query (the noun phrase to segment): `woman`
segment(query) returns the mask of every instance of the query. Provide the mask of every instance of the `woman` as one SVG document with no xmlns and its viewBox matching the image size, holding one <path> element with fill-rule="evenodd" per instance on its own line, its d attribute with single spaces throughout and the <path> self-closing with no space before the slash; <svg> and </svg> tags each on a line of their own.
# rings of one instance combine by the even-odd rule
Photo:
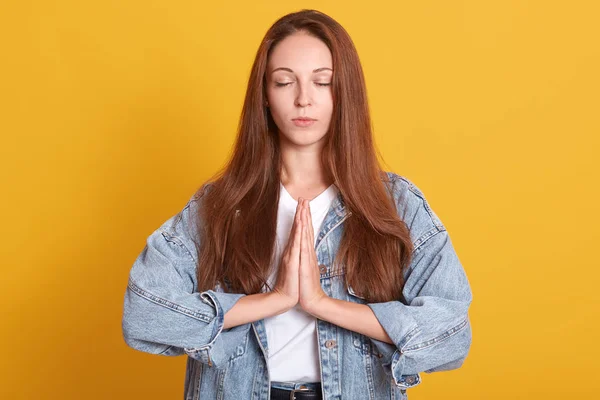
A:
<svg viewBox="0 0 600 400">
<path fill-rule="evenodd" d="M 145 352 L 171 356 L 187 354 L 185 399 L 407 399 L 406 390 L 420 383 L 420 373 L 455 369 L 462 365 L 470 348 L 472 334 L 467 311 L 472 299 L 469 283 L 445 228 L 420 191 L 409 179 L 380 169 L 374 148 L 364 78 L 356 50 L 346 31 L 329 16 L 311 9 L 283 16 L 266 32 L 253 64 L 233 155 L 227 166 L 192 196 L 185 207 L 149 236 L 146 245 L 132 267 L 124 302 L 123 333 L 127 345 Z"/>
</svg>

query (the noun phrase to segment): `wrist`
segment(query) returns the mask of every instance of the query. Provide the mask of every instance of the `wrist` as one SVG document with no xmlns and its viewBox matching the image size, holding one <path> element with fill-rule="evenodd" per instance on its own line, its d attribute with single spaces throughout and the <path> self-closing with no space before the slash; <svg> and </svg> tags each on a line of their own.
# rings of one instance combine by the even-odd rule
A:
<svg viewBox="0 0 600 400">
<path fill-rule="evenodd" d="M 326 308 L 327 302 L 331 299 L 324 293 L 319 294 L 321 295 L 316 296 L 308 302 L 302 304 L 302 308 L 308 313 L 312 315 L 313 317 L 317 318 L 322 319 L 324 309 Z"/>
<path fill-rule="evenodd" d="M 277 314 L 283 313 L 289 310 L 295 306 L 298 302 L 286 295 L 277 291 L 271 291 L 268 296 L 269 300 L 274 306 L 277 310 Z"/>
</svg>

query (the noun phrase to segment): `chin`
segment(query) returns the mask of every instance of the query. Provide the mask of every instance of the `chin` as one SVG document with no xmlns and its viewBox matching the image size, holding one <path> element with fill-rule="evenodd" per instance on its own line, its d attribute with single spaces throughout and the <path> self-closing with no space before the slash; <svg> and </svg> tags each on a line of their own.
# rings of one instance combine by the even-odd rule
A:
<svg viewBox="0 0 600 400">
<path fill-rule="evenodd" d="M 321 132 L 317 129 L 308 129 L 294 126 L 290 126 L 284 134 L 281 130 L 279 133 L 280 137 L 284 139 L 289 142 L 300 145 L 312 144 L 321 140 L 326 136 L 326 132 Z"/>
<path fill-rule="evenodd" d="M 326 136 L 314 135 L 308 135 L 302 136 L 298 135 L 294 135 L 294 137 L 292 138 L 288 138 L 288 140 L 296 145 L 302 146 L 306 146 L 313 145 L 317 143 L 322 142 L 325 137 Z"/>
</svg>

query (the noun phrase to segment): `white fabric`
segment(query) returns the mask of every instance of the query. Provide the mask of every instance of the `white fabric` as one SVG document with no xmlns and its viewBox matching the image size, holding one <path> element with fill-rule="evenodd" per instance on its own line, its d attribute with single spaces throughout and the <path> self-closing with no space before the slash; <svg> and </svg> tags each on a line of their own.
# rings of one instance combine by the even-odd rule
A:
<svg viewBox="0 0 600 400">
<path fill-rule="evenodd" d="M 272 317 L 265 318 L 265 324 L 268 344 L 270 381 L 289 382 L 321 382 L 320 373 L 318 347 L 316 333 L 316 318 L 305 312 L 298 305 L 286 312 Z M 272 271 L 268 283 L 273 287 L 282 253 L 288 242 L 298 202 L 288 193 L 284 186 L 280 182 L 280 198 L 278 206 L 276 256 L 276 265 L 271 265 Z M 325 216 L 338 192 L 337 187 L 333 184 L 309 202 L 315 236 L 313 246 L 315 246 L 318 233 Z"/>
</svg>

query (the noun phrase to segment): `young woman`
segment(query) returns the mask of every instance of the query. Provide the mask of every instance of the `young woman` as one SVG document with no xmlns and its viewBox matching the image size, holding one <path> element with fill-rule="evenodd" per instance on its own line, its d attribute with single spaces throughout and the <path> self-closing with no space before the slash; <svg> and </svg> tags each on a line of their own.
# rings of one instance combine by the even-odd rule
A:
<svg viewBox="0 0 600 400">
<path fill-rule="evenodd" d="M 420 373 L 455 369 L 463 364 L 472 342 L 468 311 L 472 298 L 469 283 L 444 225 L 430 207 L 422 192 L 409 180 L 379 167 L 373 142 L 364 78 L 357 52 L 347 32 L 329 16 L 311 9 L 283 16 L 266 32 L 253 64 L 233 155 L 227 166 L 212 179 L 202 185 L 182 209 L 149 236 L 145 247 L 133 264 L 124 301 L 123 332 L 126 344 L 143 352 L 172 356 L 187 354 L 185 399 L 407 399 L 407 389 L 421 383 Z"/>
</svg>

